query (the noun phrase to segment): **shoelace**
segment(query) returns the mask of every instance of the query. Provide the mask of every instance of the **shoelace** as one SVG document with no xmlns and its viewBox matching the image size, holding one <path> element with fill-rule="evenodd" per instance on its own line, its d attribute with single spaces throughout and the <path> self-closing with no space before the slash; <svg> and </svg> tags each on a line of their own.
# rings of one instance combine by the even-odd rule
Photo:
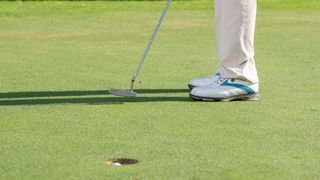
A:
<svg viewBox="0 0 320 180">
<path fill-rule="evenodd" d="M 220 77 L 219 78 L 216 83 L 218 85 L 220 85 L 227 79 Z"/>
</svg>

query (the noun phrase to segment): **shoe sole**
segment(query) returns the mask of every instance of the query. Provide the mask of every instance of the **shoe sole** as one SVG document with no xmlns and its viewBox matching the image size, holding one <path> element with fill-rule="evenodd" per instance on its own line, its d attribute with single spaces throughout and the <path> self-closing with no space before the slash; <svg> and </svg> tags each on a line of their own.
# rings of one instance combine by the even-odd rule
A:
<svg viewBox="0 0 320 180">
<path fill-rule="evenodd" d="M 257 101 L 261 98 L 259 98 L 259 93 L 251 94 L 239 95 L 226 98 L 217 98 L 205 97 L 201 97 L 193 95 L 190 92 L 189 96 L 194 100 L 201 101 L 212 101 L 210 102 L 215 101 L 226 102 L 238 100 L 243 101 Z"/>
</svg>

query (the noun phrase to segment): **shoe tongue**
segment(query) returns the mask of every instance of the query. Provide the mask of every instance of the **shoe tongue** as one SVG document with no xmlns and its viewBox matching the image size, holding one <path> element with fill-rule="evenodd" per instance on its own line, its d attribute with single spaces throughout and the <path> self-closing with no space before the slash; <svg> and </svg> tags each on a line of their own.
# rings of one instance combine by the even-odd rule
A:
<svg viewBox="0 0 320 180">
<path fill-rule="evenodd" d="M 210 76 L 213 78 L 217 78 L 221 77 L 221 74 L 218 72 L 217 72 L 212 75 Z"/>
</svg>

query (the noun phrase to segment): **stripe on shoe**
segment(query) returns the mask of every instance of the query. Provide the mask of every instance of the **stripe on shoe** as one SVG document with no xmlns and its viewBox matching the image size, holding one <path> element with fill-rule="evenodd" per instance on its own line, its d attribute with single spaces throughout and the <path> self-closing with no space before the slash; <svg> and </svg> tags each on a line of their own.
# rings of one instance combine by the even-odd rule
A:
<svg viewBox="0 0 320 180">
<path fill-rule="evenodd" d="M 220 85 L 223 86 L 229 86 L 238 88 L 242 90 L 248 94 L 254 94 L 255 92 L 254 90 L 247 86 L 242 84 L 231 83 L 227 82 L 230 80 L 226 80 L 223 84 Z"/>
</svg>

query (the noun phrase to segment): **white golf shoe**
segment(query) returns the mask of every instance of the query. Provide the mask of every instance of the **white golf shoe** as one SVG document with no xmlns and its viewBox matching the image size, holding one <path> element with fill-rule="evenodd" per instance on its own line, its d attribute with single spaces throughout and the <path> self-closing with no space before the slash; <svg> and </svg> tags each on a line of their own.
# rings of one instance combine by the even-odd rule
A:
<svg viewBox="0 0 320 180">
<path fill-rule="evenodd" d="M 216 84 L 216 83 L 221 76 L 220 73 L 217 72 L 212 75 L 208 77 L 196 78 L 192 79 L 189 83 L 188 85 L 189 89 L 192 89 L 196 87 L 208 86 L 211 85 Z"/>
<path fill-rule="evenodd" d="M 244 81 L 236 79 L 228 79 L 220 77 L 215 84 L 212 84 L 207 86 L 197 87 L 193 88 L 191 92 L 190 93 L 190 97 L 195 100 L 214 101 L 222 101 L 243 100 L 259 100 L 259 83 L 251 83 Z"/>
</svg>

